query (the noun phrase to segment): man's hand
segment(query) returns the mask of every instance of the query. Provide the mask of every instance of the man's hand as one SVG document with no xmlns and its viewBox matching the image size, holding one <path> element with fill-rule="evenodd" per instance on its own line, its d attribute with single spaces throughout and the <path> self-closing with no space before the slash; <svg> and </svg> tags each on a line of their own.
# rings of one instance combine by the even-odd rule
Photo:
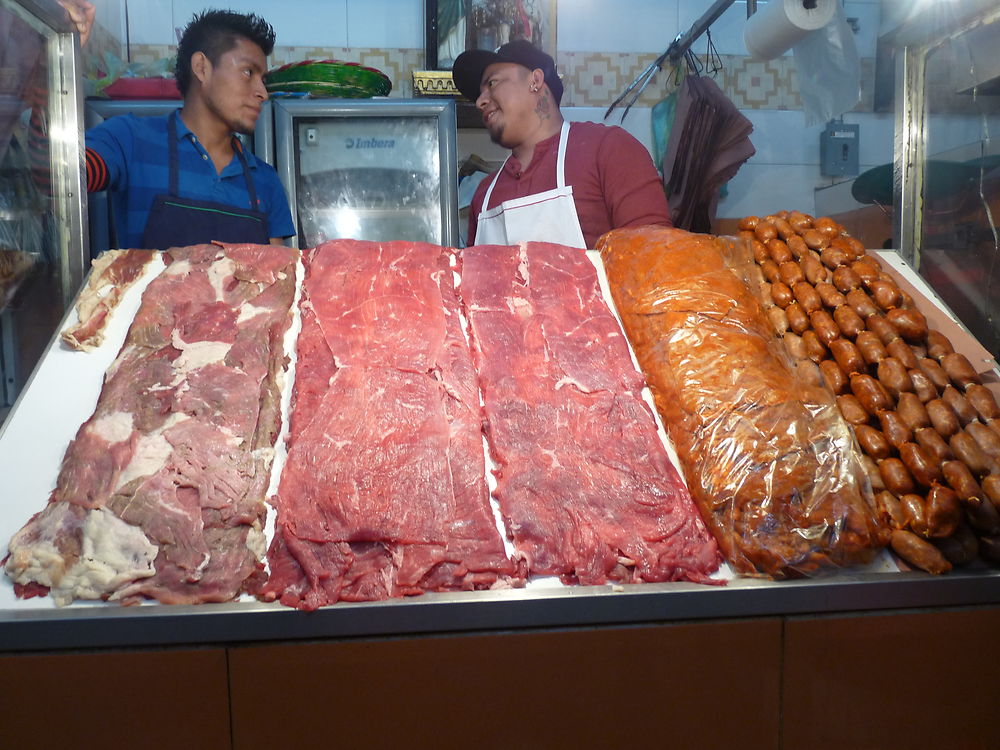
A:
<svg viewBox="0 0 1000 750">
<path fill-rule="evenodd" d="M 85 46 L 89 38 L 94 23 L 96 10 L 94 5 L 87 0 L 58 0 L 59 4 L 65 9 L 80 35 L 80 39 L 81 47 Z"/>
</svg>

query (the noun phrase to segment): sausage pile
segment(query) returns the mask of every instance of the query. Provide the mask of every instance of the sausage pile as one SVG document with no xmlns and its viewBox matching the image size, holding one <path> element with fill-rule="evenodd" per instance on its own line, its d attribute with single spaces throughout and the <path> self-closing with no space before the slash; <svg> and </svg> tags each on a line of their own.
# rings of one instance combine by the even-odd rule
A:
<svg viewBox="0 0 1000 750">
<path fill-rule="evenodd" d="M 928 328 L 926 318 L 865 248 L 832 219 L 811 217 L 797 212 L 781 212 L 767 217 L 745 217 L 739 222 L 740 236 L 748 241 L 758 268 L 759 297 L 799 372 L 808 382 L 825 383 L 836 396 L 838 406 L 861 446 L 881 517 L 892 528 L 891 547 L 906 562 L 936 574 L 981 557 L 1000 562 L 1000 409 L 991 391 L 982 385 L 974 367 L 941 333 Z"/>
</svg>

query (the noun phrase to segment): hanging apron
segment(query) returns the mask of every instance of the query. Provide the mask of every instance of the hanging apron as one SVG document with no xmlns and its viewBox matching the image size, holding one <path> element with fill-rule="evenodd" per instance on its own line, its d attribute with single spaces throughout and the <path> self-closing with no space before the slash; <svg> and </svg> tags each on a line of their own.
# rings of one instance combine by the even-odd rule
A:
<svg viewBox="0 0 1000 750">
<path fill-rule="evenodd" d="M 216 241 L 240 243 L 269 244 L 268 218 L 264 212 L 257 210 L 257 196 L 246 158 L 234 137 L 234 149 L 241 163 L 248 190 L 250 209 L 243 209 L 225 204 L 179 197 L 178 139 L 176 122 L 177 112 L 173 111 L 168 120 L 169 193 L 156 196 L 145 227 L 142 248 L 164 250 L 170 247 L 179 247 Z"/>
<path fill-rule="evenodd" d="M 506 201 L 491 209 L 482 211 L 478 218 L 475 240 L 477 244 L 489 244 L 508 245 L 528 241 L 545 241 L 585 249 L 586 246 L 572 194 L 572 187 L 565 184 L 565 155 L 568 139 L 569 123 L 564 121 L 561 129 L 557 157 L 555 189 Z M 492 192 L 504 167 L 502 166 L 486 192 L 483 207 L 488 206 Z"/>
</svg>

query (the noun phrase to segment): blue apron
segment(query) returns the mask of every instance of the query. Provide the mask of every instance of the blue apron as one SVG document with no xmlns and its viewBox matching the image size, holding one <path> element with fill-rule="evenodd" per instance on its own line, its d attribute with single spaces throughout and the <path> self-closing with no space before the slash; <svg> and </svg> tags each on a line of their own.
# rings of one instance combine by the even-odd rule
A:
<svg viewBox="0 0 1000 750">
<path fill-rule="evenodd" d="M 218 241 L 233 243 L 270 244 L 267 215 L 257 209 L 257 196 L 246 158 L 238 144 L 234 142 L 234 149 L 241 163 L 248 190 L 250 209 L 242 209 L 227 204 L 179 197 L 178 184 L 179 180 L 176 111 L 168 119 L 169 194 L 160 194 L 154 200 L 143 235 L 143 248 L 162 250 L 172 247 L 179 247 Z"/>
</svg>

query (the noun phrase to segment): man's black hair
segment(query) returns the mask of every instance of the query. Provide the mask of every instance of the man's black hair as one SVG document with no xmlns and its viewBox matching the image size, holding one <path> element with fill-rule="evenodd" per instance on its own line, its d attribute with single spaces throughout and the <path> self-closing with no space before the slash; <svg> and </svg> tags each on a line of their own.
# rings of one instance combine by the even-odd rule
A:
<svg viewBox="0 0 1000 750">
<path fill-rule="evenodd" d="M 191 57 L 200 50 L 215 66 L 222 55 L 235 47 L 239 38 L 245 38 L 260 47 L 266 56 L 272 52 L 275 41 L 275 33 L 271 25 L 255 14 L 243 14 L 228 10 L 207 10 L 194 16 L 185 29 L 179 42 L 175 72 L 176 82 L 182 96 L 186 96 L 191 80 Z"/>
</svg>

